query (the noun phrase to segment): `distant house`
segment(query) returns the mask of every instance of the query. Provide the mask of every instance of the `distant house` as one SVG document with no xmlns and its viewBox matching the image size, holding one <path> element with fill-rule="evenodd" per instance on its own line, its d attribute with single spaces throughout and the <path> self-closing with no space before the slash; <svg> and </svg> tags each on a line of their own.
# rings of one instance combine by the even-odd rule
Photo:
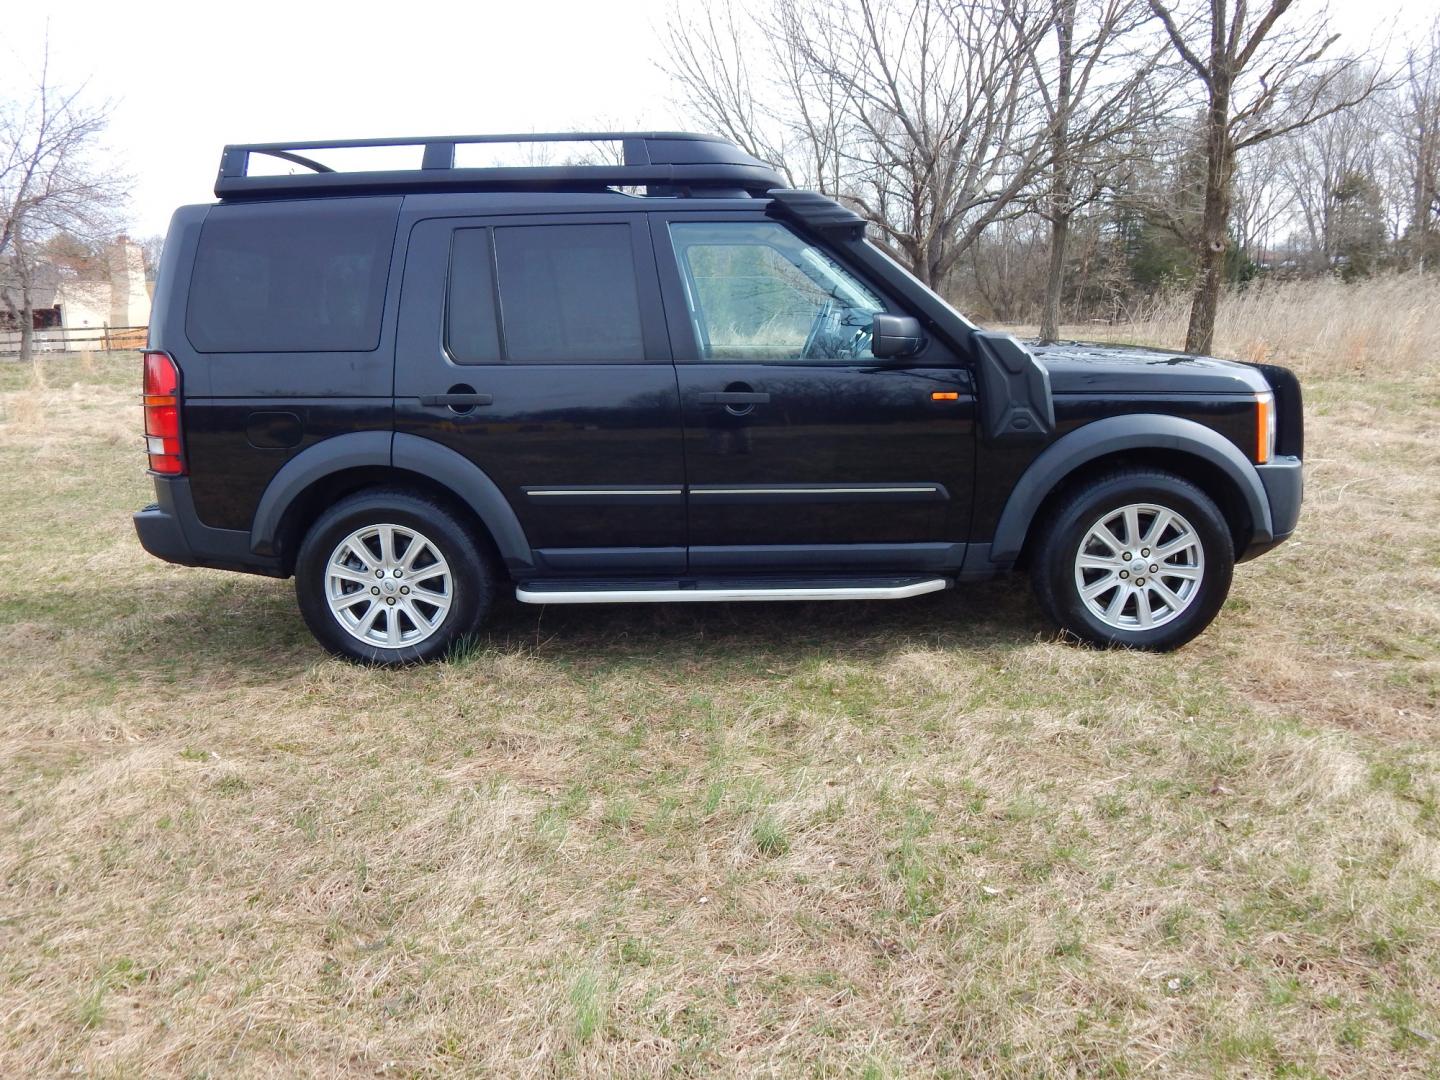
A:
<svg viewBox="0 0 1440 1080">
<path fill-rule="evenodd" d="M 123 235 L 105 248 L 101 267 L 88 273 L 46 264 L 37 267 L 31 290 L 36 347 L 40 349 L 97 349 L 105 347 L 105 329 L 147 326 L 150 314 L 150 296 L 146 281 L 142 249 Z M 19 312 L 23 306 L 19 286 L 0 283 L 0 351 L 13 351 L 18 347 L 19 331 L 10 307 Z"/>
</svg>

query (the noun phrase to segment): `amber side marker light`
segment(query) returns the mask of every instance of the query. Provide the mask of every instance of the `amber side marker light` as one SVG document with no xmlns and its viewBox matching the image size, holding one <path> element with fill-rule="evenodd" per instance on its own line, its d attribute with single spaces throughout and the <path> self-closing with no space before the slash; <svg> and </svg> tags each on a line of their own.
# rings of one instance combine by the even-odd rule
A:
<svg viewBox="0 0 1440 1080">
<path fill-rule="evenodd" d="M 1256 393 L 1256 441 L 1255 460 L 1257 464 L 1268 464 L 1274 456 L 1275 438 L 1275 415 L 1273 394 L 1269 392 Z"/>
<path fill-rule="evenodd" d="M 959 396 L 958 392 L 940 392 L 938 391 L 931 394 L 932 400 L 939 401 L 943 401 L 958 400 Z"/>
</svg>

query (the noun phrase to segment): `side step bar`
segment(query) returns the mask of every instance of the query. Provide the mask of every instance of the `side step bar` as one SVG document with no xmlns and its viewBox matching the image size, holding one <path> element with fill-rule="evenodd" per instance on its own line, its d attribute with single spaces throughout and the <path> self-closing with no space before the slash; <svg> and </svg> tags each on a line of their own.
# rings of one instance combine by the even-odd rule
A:
<svg viewBox="0 0 1440 1080">
<path fill-rule="evenodd" d="M 608 582 L 554 581 L 532 582 L 516 587 L 516 599 L 523 603 L 540 604 L 640 603 L 733 602 L 740 601 L 889 600 L 907 598 L 947 589 L 950 580 L 942 577 L 903 577 L 806 580 L 740 581 L 711 580 L 688 582 Z"/>
</svg>

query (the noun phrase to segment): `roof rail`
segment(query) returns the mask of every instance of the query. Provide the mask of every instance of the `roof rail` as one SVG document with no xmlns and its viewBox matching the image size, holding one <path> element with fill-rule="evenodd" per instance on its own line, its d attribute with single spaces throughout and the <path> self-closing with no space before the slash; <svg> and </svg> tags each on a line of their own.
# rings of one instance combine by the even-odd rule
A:
<svg viewBox="0 0 1440 1080">
<path fill-rule="evenodd" d="M 691 193 L 760 195 L 787 184 L 776 170 L 719 137 L 681 132 L 594 132 L 590 133 L 506 134 L 235 144 L 225 146 L 214 190 L 218 199 L 233 200 L 304 195 L 400 193 L 442 191 L 599 191 L 618 186 L 646 187 L 650 194 L 678 195 Z M 598 143 L 619 143 L 623 150 L 623 164 L 582 164 L 505 167 L 456 167 L 456 146 L 475 144 L 536 143 Z M 420 168 L 340 171 L 316 159 L 312 151 L 420 147 Z M 311 171 L 287 175 L 249 175 L 251 157 L 258 155 L 279 159 Z"/>
</svg>

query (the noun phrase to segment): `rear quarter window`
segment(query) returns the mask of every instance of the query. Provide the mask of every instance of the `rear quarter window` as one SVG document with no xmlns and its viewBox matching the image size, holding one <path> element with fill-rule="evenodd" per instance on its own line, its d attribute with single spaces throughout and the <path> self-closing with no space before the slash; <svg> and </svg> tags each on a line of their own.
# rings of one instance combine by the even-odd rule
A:
<svg viewBox="0 0 1440 1080">
<path fill-rule="evenodd" d="M 187 303 L 186 332 L 192 346 L 202 352 L 362 352 L 378 348 L 383 316 L 383 305 L 400 199 L 384 198 L 216 206 L 210 211 L 201 232 Z"/>
</svg>

